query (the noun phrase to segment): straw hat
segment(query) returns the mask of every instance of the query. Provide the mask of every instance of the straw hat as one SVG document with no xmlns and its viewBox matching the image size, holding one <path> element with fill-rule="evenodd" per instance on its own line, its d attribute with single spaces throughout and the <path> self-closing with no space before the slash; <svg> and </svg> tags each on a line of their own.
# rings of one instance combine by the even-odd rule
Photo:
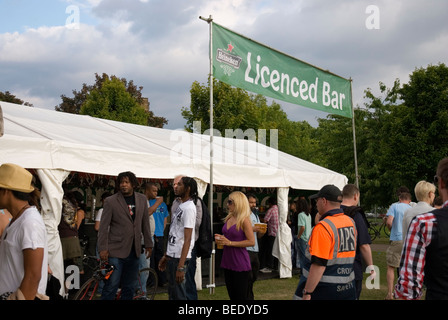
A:
<svg viewBox="0 0 448 320">
<path fill-rule="evenodd" d="M 0 188 L 22 192 L 26 193 L 30 193 L 34 191 L 34 188 L 32 184 L 32 179 L 33 177 L 31 173 L 25 169 L 15 164 L 5 163 L 0 166 Z"/>
</svg>

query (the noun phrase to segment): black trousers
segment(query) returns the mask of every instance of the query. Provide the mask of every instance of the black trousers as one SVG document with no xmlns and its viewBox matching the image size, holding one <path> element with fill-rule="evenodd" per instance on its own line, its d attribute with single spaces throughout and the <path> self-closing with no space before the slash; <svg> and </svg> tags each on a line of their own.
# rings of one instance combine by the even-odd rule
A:
<svg viewBox="0 0 448 320">
<path fill-rule="evenodd" d="M 230 300 L 250 300 L 250 271 L 242 271 L 240 272 L 227 269 L 223 269 L 224 271 L 225 282 L 228 293 Z"/>
<path fill-rule="evenodd" d="M 260 267 L 259 256 L 258 258 L 259 253 L 258 252 L 248 251 L 251 263 L 252 270 L 250 271 L 249 290 L 249 298 L 250 300 L 254 300 L 253 287 L 254 282 L 257 280 Z"/>
<path fill-rule="evenodd" d="M 260 259 L 260 268 L 265 268 L 276 269 L 276 260 L 272 253 L 273 246 L 275 241 L 275 237 L 266 234 L 261 238 Z"/>
<path fill-rule="evenodd" d="M 150 261 L 150 267 L 155 270 L 158 276 L 159 284 L 161 286 L 165 285 L 167 283 L 166 272 L 163 272 L 158 269 L 158 264 L 164 254 L 164 238 L 163 236 L 161 237 L 154 237 L 154 245 Z"/>
</svg>

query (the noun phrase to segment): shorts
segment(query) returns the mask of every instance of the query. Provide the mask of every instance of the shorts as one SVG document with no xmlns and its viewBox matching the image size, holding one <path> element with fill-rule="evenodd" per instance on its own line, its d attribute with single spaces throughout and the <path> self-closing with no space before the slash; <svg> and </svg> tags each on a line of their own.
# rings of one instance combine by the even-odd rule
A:
<svg viewBox="0 0 448 320">
<path fill-rule="evenodd" d="M 403 245 L 403 241 L 391 241 L 389 247 L 387 248 L 386 255 L 387 266 L 398 268 L 400 265 L 402 250 Z"/>
</svg>

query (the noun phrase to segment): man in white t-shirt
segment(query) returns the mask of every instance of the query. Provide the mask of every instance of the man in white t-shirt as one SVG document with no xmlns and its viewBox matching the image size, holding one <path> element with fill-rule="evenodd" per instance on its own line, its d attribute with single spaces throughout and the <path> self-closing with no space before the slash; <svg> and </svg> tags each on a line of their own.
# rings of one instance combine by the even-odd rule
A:
<svg viewBox="0 0 448 320">
<path fill-rule="evenodd" d="M 166 252 L 159 263 L 159 269 L 163 271 L 167 270 L 168 287 L 169 297 L 172 300 L 186 300 L 185 273 L 191 255 L 191 251 L 194 247 L 195 237 L 196 210 L 197 192 L 197 185 L 195 179 L 188 177 L 182 177 L 177 186 L 177 195 L 179 195 L 181 202 L 176 211 L 172 214 Z"/>
<path fill-rule="evenodd" d="M 0 294 L 2 298 L 34 300 L 36 297 L 40 299 L 49 299 L 45 295 L 48 272 L 48 253 L 46 231 L 45 225 L 39 212 L 34 206 L 30 206 L 29 202 L 31 195 L 35 190 L 32 184 L 32 174 L 25 169 L 15 164 L 2 164 L 0 168 L 0 208 L 5 208 L 11 213 L 12 217 L 11 221 L 3 233 L 0 245 Z"/>
</svg>

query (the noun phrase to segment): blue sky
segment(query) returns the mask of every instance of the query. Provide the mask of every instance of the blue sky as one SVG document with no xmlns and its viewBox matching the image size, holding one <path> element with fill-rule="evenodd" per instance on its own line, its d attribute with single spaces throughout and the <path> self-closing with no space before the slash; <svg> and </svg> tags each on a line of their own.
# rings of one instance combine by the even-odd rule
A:
<svg viewBox="0 0 448 320">
<path fill-rule="evenodd" d="M 0 25 L 0 33 L 11 32 L 25 32 L 27 28 L 37 28 L 41 26 L 60 26 L 65 25 L 66 20 L 69 15 L 66 12 L 67 7 L 71 5 L 77 5 L 77 3 L 73 1 L 70 2 L 62 0 L 2 0 L 0 3 L 0 21 L 2 21 Z M 95 20 L 90 13 L 90 8 L 78 5 L 81 11 L 82 23 L 94 24 Z"/>
<path fill-rule="evenodd" d="M 57 16 L 61 17 L 56 13 L 60 10 L 65 10 L 66 4 L 65 6 L 62 2 L 54 1 L 51 6 L 47 5 L 52 1 L 42 1 L 8 0 L 2 0 L 1 5 L 0 18 L 2 22 L 0 25 L 0 32 L 24 32 L 26 27 L 37 27 L 44 24 L 49 24 L 54 25 Z M 58 24 L 64 24 L 63 20 Z M 43 10 L 46 6 L 47 10 Z"/>
<path fill-rule="evenodd" d="M 260 42 L 307 62 L 353 80 L 353 96 L 355 105 L 363 105 L 364 90 L 371 88 L 377 93 L 380 80 L 390 87 L 397 78 L 405 84 L 410 74 L 417 68 L 441 62 L 448 63 L 448 25 L 446 21 L 448 0 L 257 0 L 56 0 L 0 0 L 0 91 L 8 91 L 40 108 L 52 109 L 61 102 L 61 94 L 72 96 L 72 90 L 79 90 L 83 83 L 93 84 L 95 73 L 106 73 L 133 80 L 136 85 L 144 87 L 143 94 L 149 99 L 153 112 L 170 120 L 167 128 L 182 128 L 185 124 L 180 108 L 189 106 L 191 84 L 195 81 L 206 84 L 208 71 L 208 25 L 197 17 L 212 15 L 216 22 Z M 325 113 L 278 101 L 291 120 L 300 121 L 305 120 L 315 125 L 319 117 L 326 117 Z M 369 30 L 365 24 L 367 18 L 366 9 L 370 4 L 379 8 L 380 28 Z M 69 5 L 79 9 L 79 27 L 73 29 L 66 25 Z"/>
</svg>

